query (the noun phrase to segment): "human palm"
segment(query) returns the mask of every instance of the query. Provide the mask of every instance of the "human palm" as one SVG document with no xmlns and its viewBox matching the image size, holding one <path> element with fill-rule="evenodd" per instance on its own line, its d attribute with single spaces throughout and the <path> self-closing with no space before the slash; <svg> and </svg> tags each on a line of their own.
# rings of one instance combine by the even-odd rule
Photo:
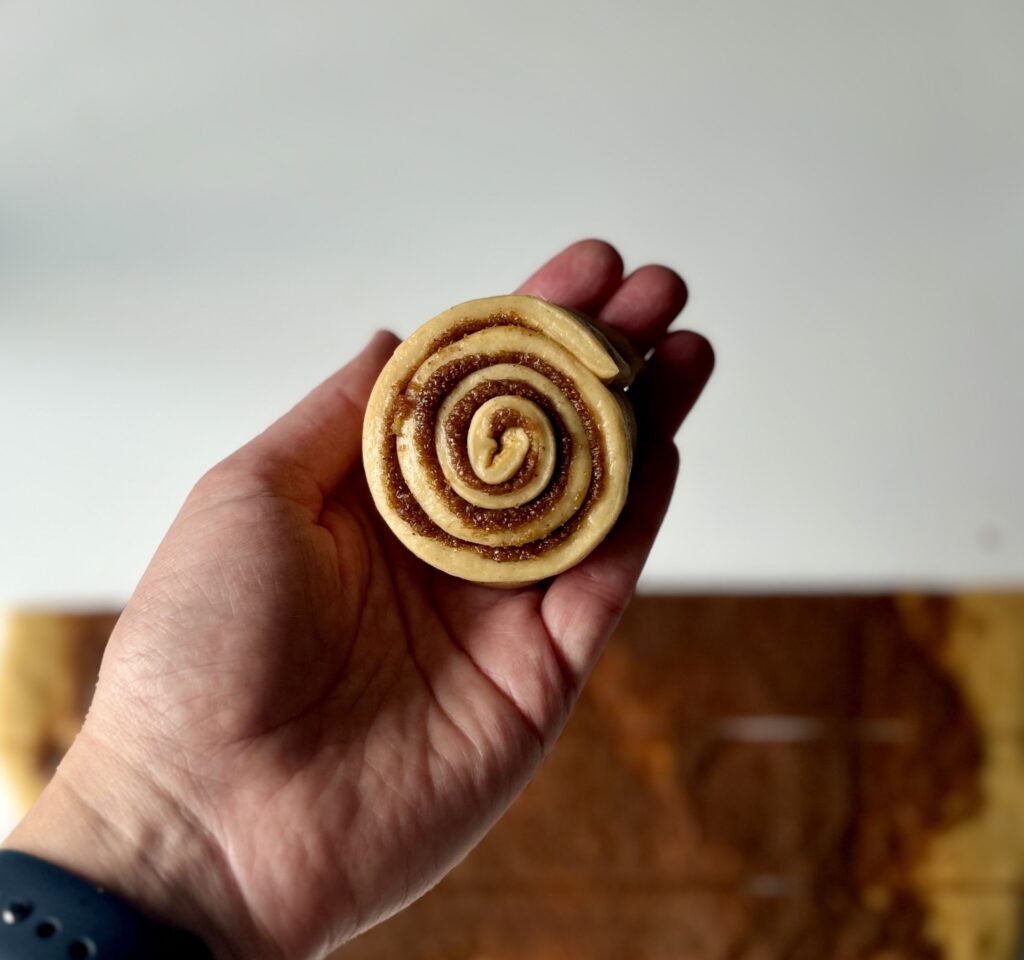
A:
<svg viewBox="0 0 1024 960">
<path fill-rule="evenodd" d="M 622 281 L 621 260 L 606 244 L 584 240 L 549 262 L 521 289 L 599 315 L 654 353 L 635 393 L 642 438 L 630 502 L 612 535 L 583 564 L 543 585 L 502 591 L 459 581 L 423 564 L 399 544 L 373 508 L 359 461 L 360 420 L 371 385 L 397 340 L 386 334 L 259 437 L 213 469 L 196 486 L 149 567 L 111 639 L 86 729 L 62 770 L 63 780 L 81 780 L 87 765 L 129 782 L 152 819 L 187 823 L 173 846 L 193 849 L 156 866 L 143 884 L 146 905 L 201 932 L 222 955 L 316 957 L 403 906 L 427 889 L 469 850 L 523 787 L 557 734 L 632 590 L 674 486 L 676 458 L 672 435 L 711 372 L 711 351 L 697 334 L 664 332 L 685 301 L 685 286 L 666 267 L 643 268 Z M 108 793 L 88 783 L 70 791 L 89 808 L 101 811 Z M 174 912 L 159 892 L 161 876 L 186 907 Z M 147 833 L 129 818 L 129 833 Z"/>
</svg>

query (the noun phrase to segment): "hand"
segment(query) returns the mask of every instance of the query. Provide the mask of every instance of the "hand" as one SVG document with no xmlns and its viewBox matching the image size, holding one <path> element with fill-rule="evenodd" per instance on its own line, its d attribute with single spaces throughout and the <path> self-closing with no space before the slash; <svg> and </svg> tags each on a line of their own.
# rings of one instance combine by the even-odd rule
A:
<svg viewBox="0 0 1024 960">
<path fill-rule="evenodd" d="M 398 340 L 386 332 L 270 428 L 210 471 L 192 490 L 111 636 L 88 721 L 47 790 L 7 844 L 49 859 L 122 893 L 152 914 L 197 932 L 223 957 L 317 957 L 419 897 L 467 853 L 522 789 L 551 745 L 629 598 L 672 494 L 677 468 L 674 434 L 711 373 L 714 355 L 702 336 L 665 330 L 685 303 L 686 287 L 668 268 L 648 265 L 622 280 L 622 259 L 607 243 L 584 241 L 569 247 L 540 269 L 520 290 L 602 317 L 653 354 L 634 395 L 641 437 L 629 504 L 609 538 L 583 563 L 546 584 L 510 591 L 475 586 L 426 567 L 400 546 L 377 515 L 366 487 L 359 455 L 362 414 L 370 389 Z"/>
</svg>

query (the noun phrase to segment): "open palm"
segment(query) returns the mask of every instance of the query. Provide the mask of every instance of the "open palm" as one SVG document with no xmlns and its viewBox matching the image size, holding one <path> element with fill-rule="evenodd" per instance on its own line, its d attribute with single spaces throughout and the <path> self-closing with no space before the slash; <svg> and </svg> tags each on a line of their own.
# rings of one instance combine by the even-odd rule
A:
<svg viewBox="0 0 1024 960">
<path fill-rule="evenodd" d="M 432 885 L 474 845 L 524 786 L 555 737 L 629 597 L 672 493 L 678 461 L 672 437 L 711 372 L 712 354 L 696 333 L 665 333 L 686 299 L 683 282 L 665 267 L 644 267 L 623 280 L 621 259 L 608 244 L 583 240 L 547 263 L 520 289 L 602 317 L 653 354 L 635 392 L 641 441 L 630 501 L 611 537 L 584 563 L 548 583 L 515 590 L 496 590 L 459 581 L 422 564 L 400 545 L 374 510 L 359 460 L 362 411 L 374 380 L 397 341 L 380 333 L 363 353 L 259 437 L 213 469 L 196 486 L 147 571 L 112 637 L 79 752 L 109 758 L 102 769 L 126 777 L 148 806 L 187 824 L 170 866 L 157 866 L 189 906 L 176 913 L 225 955 L 316 957 L 408 903 Z M 75 787 L 92 809 L 103 809 L 102 787 Z M 83 763 L 70 756 L 61 775 L 83 777 Z M 147 896 L 156 911 L 170 912 L 158 897 Z"/>
</svg>

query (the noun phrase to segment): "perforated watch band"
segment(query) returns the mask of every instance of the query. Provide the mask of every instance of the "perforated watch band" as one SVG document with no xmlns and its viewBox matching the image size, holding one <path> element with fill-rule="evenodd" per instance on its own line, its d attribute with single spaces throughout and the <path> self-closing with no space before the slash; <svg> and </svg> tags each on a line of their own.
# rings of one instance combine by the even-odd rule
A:
<svg viewBox="0 0 1024 960">
<path fill-rule="evenodd" d="M 0 850 L 0 960 L 172 960 L 213 960 L 209 949 L 194 935 L 153 921 L 121 897 L 97 887 L 70 872 L 38 858 L 17 851 Z"/>
</svg>

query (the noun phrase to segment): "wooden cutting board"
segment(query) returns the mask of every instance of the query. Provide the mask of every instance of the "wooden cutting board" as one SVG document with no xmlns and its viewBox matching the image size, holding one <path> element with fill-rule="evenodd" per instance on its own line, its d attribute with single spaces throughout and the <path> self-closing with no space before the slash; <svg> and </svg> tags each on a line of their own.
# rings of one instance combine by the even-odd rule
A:
<svg viewBox="0 0 1024 960">
<path fill-rule="evenodd" d="M 1024 870 L 1024 595 L 947 597 L 645 597 L 634 602 L 564 734 L 538 777 L 488 838 L 437 888 L 412 907 L 338 952 L 345 960 L 623 960 L 1013 960 L 1017 955 L 1019 897 Z M 35 613 L 12 620 L 0 667 L 0 759 L 26 799 L 38 789 L 79 720 L 110 618 L 74 618 Z"/>
</svg>

